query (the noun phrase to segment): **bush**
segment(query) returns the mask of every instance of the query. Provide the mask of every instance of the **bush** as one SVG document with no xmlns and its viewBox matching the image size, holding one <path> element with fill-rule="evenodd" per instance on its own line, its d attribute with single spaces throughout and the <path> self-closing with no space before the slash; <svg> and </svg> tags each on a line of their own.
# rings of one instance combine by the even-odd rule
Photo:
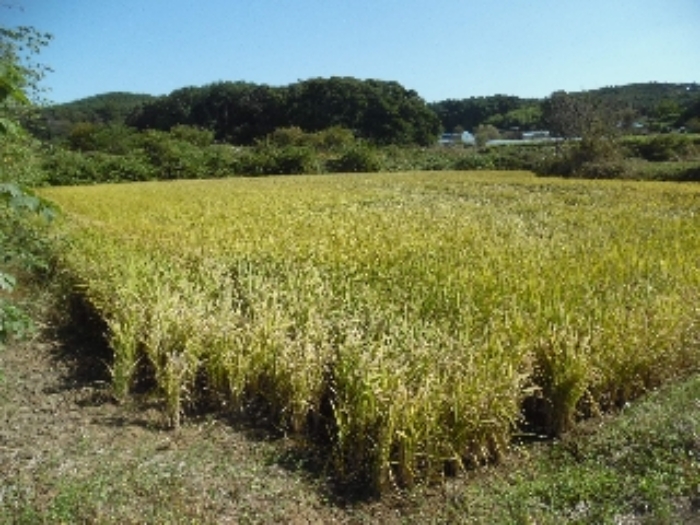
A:
<svg viewBox="0 0 700 525">
<path fill-rule="evenodd" d="M 267 145 L 263 145 L 249 151 L 237 159 L 235 173 L 252 176 L 315 173 L 319 171 L 318 163 L 312 151 L 307 148 L 290 146 L 280 148 Z"/>
<path fill-rule="evenodd" d="M 673 181 L 678 182 L 696 182 L 700 181 L 700 162 L 652 162 L 639 159 L 633 159 L 628 162 L 629 168 L 635 179 L 643 180 Z"/>
<path fill-rule="evenodd" d="M 132 128 L 120 124 L 102 125 L 92 123 L 83 122 L 73 125 L 66 139 L 65 144 L 71 150 L 84 152 L 97 151 L 114 154 L 126 154 L 133 150 L 135 142 L 137 139 L 137 132 Z"/>
<path fill-rule="evenodd" d="M 355 142 L 355 138 L 353 132 L 349 129 L 338 126 L 334 126 L 318 132 L 313 135 L 312 143 L 317 149 L 325 151 L 336 151 L 349 148 L 353 146 Z"/>
<path fill-rule="evenodd" d="M 495 140 L 500 138 L 500 133 L 496 127 L 490 124 L 483 124 L 478 126 L 474 132 L 475 137 L 477 146 L 481 148 L 481 147 L 485 146 L 487 142 L 491 140 Z"/>
<path fill-rule="evenodd" d="M 44 183 L 45 174 L 42 169 L 40 144 L 25 132 L 19 132 L 15 134 L 0 134 L 0 183 L 7 182 L 14 182 L 27 187 L 40 185 Z"/>
<path fill-rule="evenodd" d="M 650 161 L 663 161 L 680 160 L 691 154 L 692 148 L 692 142 L 690 138 L 684 135 L 673 133 L 656 135 L 647 140 L 638 142 L 632 148 L 635 155 Z"/>
<path fill-rule="evenodd" d="M 536 171 L 543 158 L 554 150 L 551 145 L 509 145 L 489 148 L 488 154 L 493 160 L 494 168 L 500 170 L 519 170 Z"/>
<path fill-rule="evenodd" d="M 46 182 L 52 185 L 61 185 L 90 184 L 98 181 L 99 173 L 95 164 L 88 155 L 73 151 L 60 148 L 54 148 L 44 157 L 43 168 L 47 175 Z"/>
<path fill-rule="evenodd" d="M 153 166 L 150 165 L 144 157 L 136 154 L 128 155 L 120 155 L 96 154 L 93 159 L 97 166 L 96 168 L 100 175 L 101 181 L 106 182 L 137 181 L 143 181 L 155 179 L 157 173 Z"/>
<path fill-rule="evenodd" d="M 380 162 L 382 171 L 393 172 L 426 170 L 427 171 L 437 171 L 448 170 L 453 168 L 454 159 L 464 151 L 456 148 L 429 148 L 405 147 L 394 145 L 383 147 L 376 151 L 378 158 Z"/>
<path fill-rule="evenodd" d="M 297 146 L 304 145 L 308 140 L 308 135 L 300 127 L 292 126 L 294 127 L 279 128 L 269 135 L 266 138 L 262 143 L 268 145 L 280 147 Z"/>
<path fill-rule="evenodd" d="M 582 164 L 574 171 L 573 175 L 578 177 L 590 179 L 615 179 L 630 178 L 630 172 L 624 162 L 620 160 L 604 160 L 598 161 L 586 162 Z"/>
<path fill-rule="evenodd" d="M 466 155 L 457 159 L 454 164 L 454 169 L 459 170 L 491 170 L 495 169 L 493 158 L 487 154 L 481 154 L 478 153 Z"/>
<path fill-rule="evenodd" d="M 142 181 L 157 178 L 158 172 L 148 161 L 145 157 L 137 153 L 130 155 L 115 155 L 99 152 L 81 153 L 60 148 L 56 148 L 44 157 L 43 169 L 46 173 L 46 183 L 53 185 L 67 185 L 90 184 L 125 181 Z"/>
<path fill-rule="evenodd" d="M 317 173 L 318 171 L 315 156 L 309 148 L 301 147 L 287 147 L 274 150 L 272 154 L 272 163 L 268 166 L 269 174 L 294 174 Z"/>
<path fill-rule="evenodd" d="M 34 196 L 22 190 L 15 184 L 2 183 L 0 189 L 0 346 L 12 337 L 21 337 L 32 330 L 31 320 L 25 311 L 12 300 L 11 295 L 17 283 L 15 271 L 40 274 L 49 271 L 51 265 L 49 256 L 48 241 L 42 230 L 53 217 L 53 212 L 49 206 Z"/>
<path fill-rule="evenodd" d="M 203 151 L 204 156 L 203 161 L 207 177 L 218 178 L 234 175 L 236 171 L 238 156 L 234 147 L 226 145 L 221 145 L 213 144 Z"/>
<path fill-rule="evenodd" d="M 327 166 L 329 171 L 337 173 L 349 173 L 362 172 L 364 173 L 381 171 L 382 165 L 381 161 L 376 151 L 367 146 L 360 145 L 349 149 L 342 154 L 339 158 L 328 161 Z"/>
<path fill-rule="evenodd" d="M 355 141 L 354 135 L 352 131 L 339 126 L 335 126 L 313 133 L 304 132 L 300 127 L 294 126 L 292 127 L 278 128 L 259 143 L 263 146 L 273 146 L 282 148 L 291 146 L 304 147 L 309 147 L 319 151 L 336 151 L 351 147 Z"/>
<path fill-rule="evenodd" d="M 201 147 L 203 148 L 212 145 L 214 141 L 214 131 L 203 129 L 197 127 L 184 125 L 179 125 L 173 127 L 170 131 L 170 136 L 179 141 L 183 141 L 195 146 Z"/>
<path fill-rule="evenodd" d="M 602 136 L 590 136 L 576 142 L 569 142 L 556 148 L 553 153 L 541 159 L 534 167 L 534 171 L 539 175 L 572 176 L 579 176 L 587 178 L 615 178 L 625 175 L 623 150 L 614 138 Z"/>
<path fill-rule="evenodd" d="M 138 145 L 145 156 L 156 172 L 156 177 L 160 179 L 191 179 L 202 178 L 207 176 L 202 148 L 187 141 L 181 140 L 166 132 L 150 130 L 140 134 Z"/>
</svg>

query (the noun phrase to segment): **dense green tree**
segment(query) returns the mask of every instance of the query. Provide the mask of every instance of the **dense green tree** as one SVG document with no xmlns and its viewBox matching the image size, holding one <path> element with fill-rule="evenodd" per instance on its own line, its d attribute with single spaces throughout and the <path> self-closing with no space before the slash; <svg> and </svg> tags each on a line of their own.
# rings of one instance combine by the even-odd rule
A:
<svg viewBox="0 0 700 525">
<path fill-rule="evenodd" d="M 490 119 L 504 115 L 523 106 L 527 101 L 514 96 L 500 95 L 485 97 L 474 97 L 460 100 L 450 99 L 429 105 L 436 113 L 440 119 L 443 129 L 453 129 L 458 126 L 468 130 L 474 131 L 478 125 L 486 123 Z"/>
<path fill-rule="evenodd" d="M 685 127 L 689 132 L 700 133 L 700 94 L 692 103 L 691 102 L 681 115 L 675 125 Z"/>
<path fill-rule="evenodd" d="M 65 139 L 70 133 L 75 125 L 82 123 L 86 123 L 106 125 L 122 125 L 130 114 L 144 102 L 152 101 L 155 97 L 150 95 L 119 92 L 111 92 L 80 99 L 72 102 L 42 107 L 39 112 L 40 118 L 38 122 L 29 126 L 30 131 L 39 138 L 58 142 Z"/>
<path fill-rule="evenodd" d="M 626 168 L 622 163 L 623 153 L 618 141 L 621 130 L 621 118 L 625 108 L 615 104 L 614 100 L 597 99 L 591 96 L 584 97 L 572 95 L 559 90 L 543 101 L 542 108 L 544 121 L 554 136 L 566 139 L 576 139 L 563 148 L 557 147 L 557 155 L 552 162 L 541 167 L 543 172 L 594 178 L 602 177 L 607 178 L 621 176 Z"/>
<path fill-rule="evenodd" d="M 194 87 L 186 87 L 173 91 L 170 95 L 161 97 L 138 106 L 134 110 L 126 119 L 127 124 L 136 126 L 141 129 L 153 129 L 166 131 L 177 125 L 192 125 L 192 108 L 198 101 L 202 91 Z"/>
<path fill-rule="evenodd" d="M 65 139 L 61 144 L 72 150 L 85 152 L 94 151 L 99 151 L 112 154 L 126 154 L 131 151 L 137 138 L 135 130 L 122 124 L 98 124 L 90 122 L 80 122 L 72 126 Z"/>
<path fill-rule="evenodd" d="M 262 85 L 240 82 L 219 82 L 201 87 L 190 87 L 177 90 L 168 95 L 141 106 L 127 119 L 127 123 L 140 129 L 152 129 L 167 131 L 178 125 L 190 125 L 212 130 L 217 140 L 243 144 L 252 144 L 254 140 L 271 133 L 275 129 L 286 124 L 284 113 L 284 96 L 281 90 Z"/>
<path fill-rule="evenodd" d="M 317 131 L 335 126 L 339 126 L 353 131 L 358 138 L 366 139 L 379 144 L 416 144 L 427 145 L 433 143 L 439 132 L 439 122 L 437 117 L 415 91 L 406 89 L 398 83 L 376 80 L 360 80 L 348 77 L 335 77 L 328 79 L 312 79 L 290 86 L 290 121 L 308 131 Z"/>
<path fill-rule="evenodd" d="M 43 91 L 41 81 L 49 69 L 36 62 L 36 57 L 43 47 L 48 44 L 51 36 L 30 27 L 7 28 L 0 26 L 0 182 L 16 182 L 27 185 L 36 184 L 41 177 L 41 171 L 38 167 L 36 142 L 25 132 L 23 124 L 30 120 L 34 115 L 33 102 L 41 99 Z"/>
<path fill-rule="evenodd" d="M 529 104 L 509 111 L 504 114 L 500 113 L 486 119 L 485 123 L 490 124 L 501 129 L 511 130 L 516 129 L 520 131 L 531 131 L 543 128 L 542 117 L 542 110 L 540 104 Z"/>
<path fill-rule="evenodd" d="M 356 136 L 378 143 L 417 144 L 427 145 L 433 143 L 439 131 L 439 120 L 415 91 L 408 90 L 395 82 L 335 77 L 313 79 L 278 88 L 241 82 L 221 82 L 202 87 L 179 90 L 142 106 L 126 121 L 139 129 L 154 129 L 166 131 L 178 124 L 194 125 L 214 131 L 217 140 L 240 144 L 251 144 L 269 135 L 277 128 L 298 127 L 305 132 L 311 133 L 334 127 L 351 130 Z"/>
<path fill-rule="evenodd" d="M 7 81 L 10 81 L 10 98 L 16 97 L 18 92 L 22 92 L 24 97 L 35 102 L 40 101 L 45 89 L 41 86 L 41 81 L 50 70 L 46 65 L 36 62 L 36 57 L 52 38 L 50 34 L 41 32 L 32 27 L 22 26 L 16 28 L 0 27 L 0 62 L 3 70 L 0 74 L 3 78 L 4 90 L 8 87 Z M 8 101 L 6 90 L 3 104 Z"/>
<path fill-rule="evenodd" d="M 557 91 L 542 102 L 543 121 L 550 132 L 557 137 L 567 138 L 580 137 L 586 125 L 586 121 L 590 118 L 590 106 L 582 99 L 570 95 L 564 91 Z"/>
<path fill-rule="evenodd" d="M 460 100 L 450 99 L 433 103 L 429 105 L 438 115 L 444 130 L 452 130 L 459 126 L 472 131 L 480 124 L 491 124 L 502 129 L 507 129 L 517 127 L 522 130 L 531 130 L 544 127 L 538 107 L 543 100 L 529 99 L 520 99 L 503 95 L 497 95 L 490 97 L 474 97 Z M 655 120 L 660 103 L 663 109 L 664 101 L 672 101 L 679 106 L 675 108 L 677 116 L 679 107 L 684 110 L 692 105 L 700 92 L 700 84 L 694 83 L 679 84 L 651 82 L 608 87 L 584 92 L 567 93 L 570 97 L 596 100 L 598 104 L 608 107 L 627 108 L 633 111 L 637 118 Z"/>
<path fill-rule="evenodd" d="M 207 147 L 213 144 L 214 140 L 214 135 L 212 131 L 196 127 L 181 125 L 173 127 L 170 131 L 170 134 L 174 139 L 184 141 L 190 144 L 200 147 Z"/>
</svg>

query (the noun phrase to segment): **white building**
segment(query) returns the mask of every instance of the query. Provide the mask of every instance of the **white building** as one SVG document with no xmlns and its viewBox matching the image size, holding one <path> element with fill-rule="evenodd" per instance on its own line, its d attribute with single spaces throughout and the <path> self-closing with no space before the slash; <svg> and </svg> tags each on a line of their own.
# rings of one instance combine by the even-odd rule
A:
<svg viewBox="0 0 700 525">
<path fill-rule="evenodd" d="M 464 145 L 468 145 L 472 146 L 476 145 L 476 138 L 470 133 L 466 131 L 462 133 L 446 133 L 442 134 L 438 142 L 439 144 L 443 146 Z"/>
</svg>

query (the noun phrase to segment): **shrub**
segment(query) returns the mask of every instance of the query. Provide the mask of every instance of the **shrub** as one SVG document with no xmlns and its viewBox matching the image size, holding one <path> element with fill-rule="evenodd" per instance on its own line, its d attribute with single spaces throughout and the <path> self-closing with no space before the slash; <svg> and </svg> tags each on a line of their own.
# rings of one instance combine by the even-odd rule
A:
<svg viewBox="0 0 700 525">
<path fill-rule="evenodd" d="M 342 149 L 351 147 L 355 140 L 353 132 L 340 126 L 335 126 L 313 133 L 308 133 L 296 126 L 279 128 L 265 138 L 260 144 L 263 145 L 282 147 L 296 146 L 301 147 L 310 147 L 319 151 L 337 151 Z"/>
<path fill-rule="evenodd" d="M 73 125 L 66 139 L 66 142 L 69 148 L 76 151 L 92 151 L 97 149 L 97 143 L 96 136 L 99 126 L 96 124 L 88 122 L 80 122 Z"/>
<path fill-rule="evenodd" d="M 262 145 L 246 153 L 238 158 L 235 164 L 235 171 L 240 174 L 252 176 L 315 173 L 319 171 L 317 163 L 312 151 L 307 148 L 290 146 L 280 148 L 268 145 Z"/>
<path fill-rule="evenodd" d="M 472 154 L 466 155 L 457 159 L 454 164 L 454 169 L 459 170 L 487 170 L 494 169 L 494 161 L 492 157 L 486 154 L 480 154 Z"/>
<path fill-rule="evenodd" d="M 300 128 L 294 125 L 293 127 L 279 128 L 269 135 L 266 138 L 263 142 L 278 147 L 299 146 L 308 141 L 308 135 Z"/>
<path fill-rule="evenodd" d="M 47 184 L 56 185 L 89 184 L 99 182 L 99 172 L 96 165 L 88 155 L 73 151 L 64 149 L 59 147 L 53 149 L 44 157 L 43 168 L 47 175 L 46 180 Z"/>
<path fill-rule="evenodd" d="M 53 185 L 65 185 L 88 184 L 125 181 L 142 181 L 157 178 L 159 173 L 148 161 L 145 157 L 136 153 L 129 155 L 115 155 L 99 152 L 82 153 L 59 148 L 55 148 L 45 156 L 43 167 L 46 174 L 46 183 Z"/>
<path fill-rule="evenodd" d="M 215 178 L 225 177 L 235 174 L 237 165 L 237 155 L 234 147 L 227 145 L 220 145 L 214 144 L 203 150 L 203 160 L 205 169 L 208 177 Z"/>
<path fill-rule="evenodd" d="M 545 157 L 535 164 L 534 168 L 535 172 L 541 175 L 576 176 L 581 176 L 589 178 L 615 178 L 624 174 L 623 151 L 616 139 L 611 137 L 591 135 L 575 142 L 569 142 L 556 148 L 552 154 Z"/>
<path fill-rule="evenodd" d="M 695 133 L 700 133 L 700 117 L 692 117 L 692 118 L 688 120 L 685 124 L 686 129 L 688 132 Z"/>
<path fill-rule="evenodd" d="M 327 164 L 329 171 L 338 173 L 369 172 L 376 172 L 381 171 L 382 166 L 380 158 L 375 150 L 365 145 L 359 145 L 345 151 L 339 158 L 335 159 L 329 160 Z"/>
<path fill-rule="evenodd" d="M 187 141 L 178 139 L 170 134 L 165 132 L 150 130 L 139 135 L 139 145 L 144 154 L 157 173 L 157 178 L 164 179 L 183 179 L 202 178 L 207 176 L 202 148 L 194 145 Z"/>
<path fill-rule="evenodd" d="M 630 173 L 624 162 L 620 160 L 603 160 L 599 161 L 586 162 L 580 165 L 573 174 L 578 177 L 590 179 L 614 179 L 629 178 Z"/>
<path fill-rule="evenodd" d="M 65 146 L 72 150 L 85 152 L 98 151 L 114 154 L 126 154 L 133 150 L 137 136 L 137 132 L 132 128 L 119 124 L 102 125 L 88 122 L 81 122 L 72 126 L 64 143 Z"/>
<path fill-rule="evenodd" d="M 137 154 L 125 155 L 96 154 L 93 159 L 97 166 L 101 181 L 108 182 L 133 181 L 142 181 L 154 179 L 157 173 L 153 166 L 151 166 L 143 156 Z"/>
<path fill-rule="evenodd" d="M 655 135 L 650 139 L 636 143 L 635 153 L 642 158 L 651 161 L 662 161 L 679 160 L 689 155 L 692 149 L 692 143 L 690 138 L 680 134 L 670 133 Z"/>
<path fill-rule="evenodd" d="M 491 140 L 495 140 L 500 138 L 500 134 L 498 130 L 495 126 L 488 124 L 483 125 L 479 125 L 474 132 L 475 137 L 477 145 L 481 147 L 485 146 L 487 142 Z"/>
<path fill-rule="evenodd" d="M 634 163 L 635 174 L 636 178 L 647 180 L 657 180 L 683 182 L 700 182 L 700 163 L 696 162 L 657 162 L 639 161 Z"/>
<path fill-rule="evenodd" d="M 45 174 L 42 168 L 40 144 L 27 134 L 22 132 L 14 136 L 0 135 L 0 182 L 14 182 L 24 186 L 37 186 L 44 183 Z"/>
<path fill-rule="evenodd" d="M 321 150 L 330 151 L 336 151 L 351 147 L 355 141 L 354 133 L 349 129 L 338 126 L 334 126 L 318 132 L 314 134 L 312 142 L 315 147 Z"/>
<path fill-rule="evenodd" d="M 15 184 L 2 183 L 0 189 L 0 346 L 12 337 L 21 337 L 33 329 L 31 319 L 24 310 L 13 301 L 11 295 L 18 283 L 14 271 L 45 272 L 49 270 L 50 264 L 46 237 L 42 233 L 41 228 L 54 217 L 51 208 L 38 198 L 28 193 Z M 45 221 L 35 221 L 36 216 L 42 217 Z"/>
<path fill-rule="evenodd" d="M 201 147 L 203 148 L 212 145 L 214 141 L 214 131 L 203 129 L 197 127 L 184 125 L 179 125 L 174 127 L 170 131 L 170 136 L 177 140 L 186 142 L 192 145 Z"/>
<path fill-rule="evenodd" d="M 519 145 L 515 146 L 501 146 L 490 148 L 488 151 L 489 156 L 493 159 L 494 168 L 501 170 L 520 170 L 535 171 L 538 167 L 540 163 L 554 148 L 550 145 Z"/>
<path fill-rule="evenodd" d="M 305 147 L 286 147 L 272 151 L 272 162 L 268 167 L 270 174 L 295 174 L 314 173 L 318 171 L 316 165 L 315 157 L 311 150 Z"/>
</svg>

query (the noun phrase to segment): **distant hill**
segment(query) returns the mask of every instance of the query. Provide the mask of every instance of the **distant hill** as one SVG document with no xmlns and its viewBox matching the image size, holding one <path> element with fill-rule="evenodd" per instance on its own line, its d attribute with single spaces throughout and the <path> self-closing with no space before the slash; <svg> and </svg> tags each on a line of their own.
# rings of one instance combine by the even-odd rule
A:
<svg viewBox="0 0 700 525">
<path fill-rule="evenodd" d="M 592 96 L 616 100 L 623 103 L 636 110 L 642 115 L 651 116 L 661 107 L 667 104 L 677 104 L 680 109 L 685 109 L 700 97 L 700 83 L 664 83 L 650 82 L 648 83 L 638 83 L 619 86 L 613 86 L 605 87 L 580 93 Z"/>
<path fill-rule="evenodd" d="M 154 96 L 146 94 L 138 94 L 126 92 L 109 92 L 88 97 L 66 103 L 51 106 L 46 110 L 53 115 L 67 118 L 72 121 L 103 122 L 113 122 L 117 120 L 123 120 L 134 108 L 143 103 L 153 100 Z"/>
<path fill-rule="evenodd" d="M 639 118 L 665 126 L 681 126 L 691 118 L 695 118 L 700 100 L 700 86 L 697 82 L 685 83 L 670 83 L 649 82 L 615 86 L 608 86 L 596 89 L 569 93 L 575 96 L 583 96 L 601 99 L 615 107 L 626 107 L 632 109 Z M 491 96 L 444 100 L 426 105 L 439 117 L 443 130 L 452 132 L 456 129 L 473 131 L 478 125 L 491 124 L 501 129 L 517 128 L 523 131 L 541 129 L 541 103 L 543 99 L 523 98 L 514 96 L 498 94 Z M 122 124 L 142 106 L 153 106 L 154 101 L 167 101 L 170 97 L 155 97 L 151 95 L 122 92 L 110 92 L 48 107 L 42 110 L 44 124 L 40 133 L 51 138 L 65 135 L 73 125 L 79 122 Z M 184 90 L 176 90 L 174 94 Z"/>
<path fill-rule="evenodd" d="M 93 123 L 118 124 L 124 123 L 126 117 L 138 107 L 156 98 L 152 95 L 123 92 L 112 92 L 91 96 L 67 103 L 54 105 L 43 109 L 41 113 L 44 121 L 46 130 L 49 136 L 62 135 L 73 125 L 79 122 L 89 122 Z"/>
<path fill-rule="evenodd" d="M 615 86 L 609 86 L 597 89 L 570 93 L 571 95 L 599 99 L 610 107 L 630 108 L 638 118 L 656 122 L 659 128 L 683 125 L 688 118 L 695 115 L 695 108 L 700 97 L 700 83 L 667 83 L 650 82 Z M 513 96 L 495 95 L 486 97 L 474 97 L 462 99 L 450 99 L 429 104 L 439 117 L 444 130 L 449 131 L 459 128 L 473 131 L 478 125 L 491 124 L 501 129 L 518 128 L 522 131 L 536 129 L 542 126 L 540 106 L 543 99 L 525 99 Z"/>
</svg>

